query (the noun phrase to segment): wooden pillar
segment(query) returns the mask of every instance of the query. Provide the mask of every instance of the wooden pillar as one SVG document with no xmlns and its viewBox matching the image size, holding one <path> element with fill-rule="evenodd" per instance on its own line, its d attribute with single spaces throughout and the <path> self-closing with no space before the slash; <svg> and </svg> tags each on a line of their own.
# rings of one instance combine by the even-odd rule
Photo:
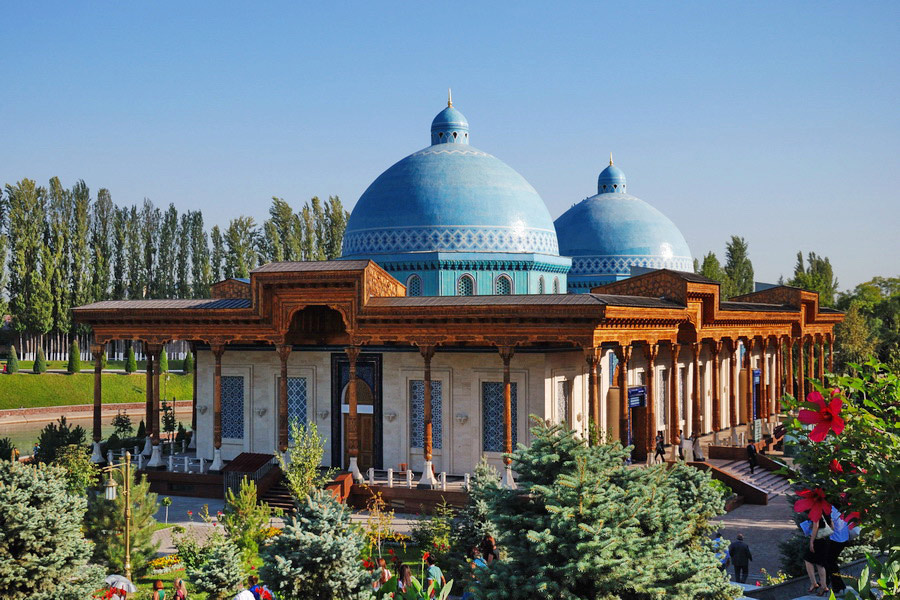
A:
<svg viewBox="0 0 900 600">
<path fill-rule="evenodd" d="M 288 344 L 282 344 L 277 347 L 277 351 L 280 361 L 280 372 L 278 394 L 278 447 L 280 452 L 283 453 L 287 451 L 289 444 L 289 434 L 288 383 L 288 360 L 292 350 L 292 345 Z"/>
<path fill-rule="evenodd" d="M 692 408 L 691 435 L 694 433 L 702 434 L 701 419 L 701 397 L 700 392 L 699 359 L 701 343 L 691 343 L 692 353 L 692 390 L 691 394 Z"/>
<path fill-rule="evenodd" d="M 93 420 L 93 441 L 99 443 L 102 438 L 101 410 L 102 406 L 102 363 L 104 348 L 104 344 L 91 344 L 91 350 L 94 361 Z"/>
<path fill-rule="evenodd" d="M 198 358 L 196 350 L 196 344 L 192 343 L 189 350 L 193 355 L 193 359 L 194 367 L 192 375 L 192 382 L 193 388 L 192 395 L 193 401 L 192 399 L 191 436 L 191 447 L 195 447 L 196 443 L 197 429 L 197 413 L 198 391 Z"/>
<path fill-rule="evenodd" d="M 815 342 L 814 338 L 811 334 L 809 337 L 809 349 L 807 353 L 807 378 L 811 379 L 815 377 Z M 812 386 L 807 384 L 804 396 L 812 391 Z"/>
<path fill-rule="evenodd" d="M 146 404 L 145 419 L 146 425 L 145 429 L 147 437 L 152 439 L 153 433 L 153 385 L 154 381 L 153 374 L 153 366 L 151 357 L 147 352 L 147 344 L 142 341 L 142 348 L 146 363 L 145 370 L 145 392 Z"/>
<path fill-rule="evenodd" d="M 786 338 L 787 345 L 786 360 L 785 362 L 787 383 L 785 392 L 795 397 L 797 396 L 796 389 L 796 383 L 794 377 L 793 361 L 795 340 L 791 337 Z"/>
<path fill-rule="evenodd" d="M 422 346 L 420 351 L 424 361 L 424 388 L 423 392 L 424 434 L 424 442 L 423 446 L 424 460 L 429 463 L 432 459 L 433 449 L 432 397 L 431 382 L 431 362 L 435 352 L 435 346 Z"/>
<path fill-rule="evenodd" d="M 781 399 L 784 395 L 783 384 L 783 354 L 782 350 L 783 346 L 783 338 L 779 336 L 776 338 L 775 357 L 776 361 L 775 370 L 775 387 L 774 412 L 778 415 L 781 411 Z"/>
<path fill-rule="evenodd" d="M 747 418 L 747 424 L 752 423 L 753 417 L 753 400 L 752 363 L 752 355 L 755 345 L 755 338 L 747 338 L 745 347 L 744 360 L 744 367 L 747 377 L 747 388 L 745 391 L 745 403 Z"/>
<path fill-rule="evenodd" d="M 222 391 L 221 384 L 222 364 L 221 362 L 225 348 L 224 344 L 210 347 L 215 358 L 213 395 L 213 444 L 215 450 L 220 450 L 222 442 Z"/>
<path fill-rule="evenodd" d="M 834 374 L 834 338 L 833 333 L 828 335 L 829 349 L 829 371 Z"/>
<path fill-rule="evenodd" d="M 818 378 L 820 382 L 824 385 L 824 375 L 825 371 L 824 367 L 825 363 L 824 344 L 824 338 L 821 334 L 817 336 L 818 346 L 818 355 L 819 359 L 818 364 Z"/>
<path fill-rule="evenodd" d="M 588 429 L 588 436 L 589 443 L 591 438 L 590 423 L 593 423 L 596 431 L 599 435 L 600 421 L 600 402 L 598 386 L 598 366 L 600 355 L 600 348 L 584 349 L 584 354 L 588 367 L 588 395 L 590 418 Z"/>
<path fill-rule="evenodd" d="M 628 446 L 630 442 L 628 434 L 630 417 L 628 404 L 627 373 L 632 349 L 630 345 L 620 345 L 617 351 L 617 355 L 619 362 L 619 382 L 620 394 L 619 409 L 620 413 L 619 417 L 620 437 L 623 446 Z"/>
<path fill-rule="evenodd" d="M 768 343 L 769 341 L 767 337 L 762 337 L 761 342 L 761 356 L 760 365 L 761 375 L 760 379 L 761 383 L 760 388 L 759 416 L 766 419 L 768 422 L 770 413 L 769 406 L 769 386 L 767 385 L 768 369 Z"/>
<path fill-rule="evenodd" d="M 153 363 L 153 413 L 154 433 L 152 444 L 157 447 L 160 443 L 161 436 L 160 411 L 160 359 L 162 346 L 157 346 L 151 350 Z"/>
<path fill-rule="evenodd" d="M 797 380 L 797 398 L 800 400 L 804 400 L 806 396 L 805 387 L 805 369 L 804 352 L 805 338 L 801 335 L 798 340 Z"/>
<path fill-rule="evenodd" d="M 681 345 L 674 341 L 671 345 L 670 393 L 670 412 L 669 443 L 674 445 L 680 422 L 680 395 L 678 389 L 679 378 L 678 369 L 679 368 L 678 361 Z"/>
<path fill-rule="evenodd" d="M 729 423 L 732 430 L 738 425 L 739 419 L 739 414 L 737 402 L 737 389 L 738 378 L 737 374 L 738 362 L 738 349 L 737 340 L 731 338 L 731 348 L 729 368 L 729 402 L 730 416 Z"/>
<path fill-rule="evenodd" d="M 721 406 L 720 371 L 720 362 L 719 357 L 724 343 L 720 340 L 715 342 L 710 346 L 711 350 L 713 365 L 711 376 L 712 384 L 712 431 L 718 431 L 722 428 L 721 421 Z"/>
<path fill-rule="evenodd" d="M 655 364 L 659 348 L 658 344 L 647 344 L 645 347 L 645 354 L 647 362 L 646 384 L 646 397 L 647 405 L 644 412 L 646 416 L 645 437 L 646 454 L 648 462 L 654 454 L 655 450 L 656 426 L 657 421 L 656 414 L 656 403 Z"/>
<path fill-rule="evenodd" d="M 514 354 L 514 348 L 510 346 L 501 346 L 499 350 L 503 364 L 503 383 L 504 405 L 504 451 L 507 455 L 512 452 L 512 429 L 513 425 L 511 415 L 511 389 L 510 366 L 511 359 Z M 511 458 L 508 456 L 504 456 L 504 462 L 507 466 L 511 464 Z"/>
<path fill-rule="evenodd" d="M 355 463 L 358 457 L 359 443 L 359 425 L 357 401 L 357 362 L 360 351 L 359 346 L 351 346 L 344 349 L 348 357 L 349 367 L 348 387 L 346 396 L 349 407 L 349 413 L 347 417 L 347 450 L 350 461 Z"/>
</svg>

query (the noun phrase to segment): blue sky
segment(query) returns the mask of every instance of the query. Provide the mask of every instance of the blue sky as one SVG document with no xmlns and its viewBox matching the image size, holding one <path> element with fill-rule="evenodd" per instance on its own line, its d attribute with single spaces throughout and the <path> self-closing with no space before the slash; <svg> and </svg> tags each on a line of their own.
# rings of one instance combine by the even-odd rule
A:
<svg viewBox="0 0 900 600">
<path fill-rule="evenodd" d="M 628 177 L 629 191 L 656 206 L 679 225 L 696 257 L 714 249 L 720 256 L 731 233 L 747 237 L 758 280 L 772 281 L 791 272 L 798 249 L 830 256 L 843 289 L 878 275 L 900 276 L 900 109 L 900 3 L 761 2 L 517 3 L 181 3 L 7 3 L 0 11 L 0 183 L 59 176 L 67 186 L 82 177 L 93 190 L 107 186 L 118 204 L 132 204 L 148 197 L 160 205 L 203 210 L 209 225 L 247 213 L 262 222 L 274 194 L 299 206 L 310 197 L 338 194 L 350 208 L 369 183 L 396 160 L 428 144 L 430 120 L 445 104 L 447 86 L 454 89 L 454 103 L 469 119 L 473 144 L 510 164 L 536 187 L 554 217 L 596 190 L 596 178 L 611 152 Z"/>
</svg>

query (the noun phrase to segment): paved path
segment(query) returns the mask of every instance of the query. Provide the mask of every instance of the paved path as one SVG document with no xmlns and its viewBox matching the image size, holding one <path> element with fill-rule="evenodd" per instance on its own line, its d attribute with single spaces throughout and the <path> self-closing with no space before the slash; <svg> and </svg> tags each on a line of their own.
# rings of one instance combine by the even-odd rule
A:
<svg viewBox="0 0 900 600">
<path fill-rule="evenodd" d="M 778 543 L 790 537 L 794 532 L 799 531 L 793 520 L 793 509 L 783 495 L 778 495 L 766 506 L 745 504 L 733 511 L 714 520 L 721 524 L 720 530 L 726 539 L 734 541 L 738 533 L 743 533 L 745 542 L 749 545 L 754 559 L 750 565 L 748 583 L 754 584 L 758 580 L 765 583 L 760 570 L 764 567 L 769 574 L 776 574 L 781 568 L 781 559 Z M 733 577 L 733 566 L 730 570 Z"/>
</svg>

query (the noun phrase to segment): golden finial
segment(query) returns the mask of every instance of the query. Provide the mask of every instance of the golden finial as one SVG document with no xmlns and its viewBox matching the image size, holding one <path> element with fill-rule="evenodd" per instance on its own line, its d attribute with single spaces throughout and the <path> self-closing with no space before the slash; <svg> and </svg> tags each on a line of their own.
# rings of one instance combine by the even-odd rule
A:
<svg viewBox="0 0 900 600">
<path fill-rule="evenodd" d="M 449 87 L 448 90 L 448 107 L 452 107 L 452 91 Z"/>
<path fill-rule="evenodd" d="M 610 152 L 610 158 L 609 165 L 612 166 L 613 166 L 613 159 L 612 152 Z"/>
</svg>

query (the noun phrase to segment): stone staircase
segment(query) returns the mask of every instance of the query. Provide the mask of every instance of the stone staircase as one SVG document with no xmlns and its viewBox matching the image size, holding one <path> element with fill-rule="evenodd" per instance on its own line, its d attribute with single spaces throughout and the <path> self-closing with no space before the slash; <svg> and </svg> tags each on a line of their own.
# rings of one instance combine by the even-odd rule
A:
<svg viewBox="0 0 900 600">
<path fill-rule="evenodd" d="M 711 460 L 710 463 L 734 476 L 754 485 L 766 491 L 770 502 L 776 497 L 785 493 L 790 489 L 790 484 L 784 476 L 776 474 L 761 467 L 757 466 L 754 474 L 751 475 L 749 466 L 746 460 Z"/>
<path fill-rule="evenodd" d="M 278 482 L 273 485 L 264 493 L 260 499 L 261 502 L 266 502 L 270 507 L 282 509 L 287 515 L 294 511 L 294 500 L 285 484 L 283 476 Z"/>
</svg>

